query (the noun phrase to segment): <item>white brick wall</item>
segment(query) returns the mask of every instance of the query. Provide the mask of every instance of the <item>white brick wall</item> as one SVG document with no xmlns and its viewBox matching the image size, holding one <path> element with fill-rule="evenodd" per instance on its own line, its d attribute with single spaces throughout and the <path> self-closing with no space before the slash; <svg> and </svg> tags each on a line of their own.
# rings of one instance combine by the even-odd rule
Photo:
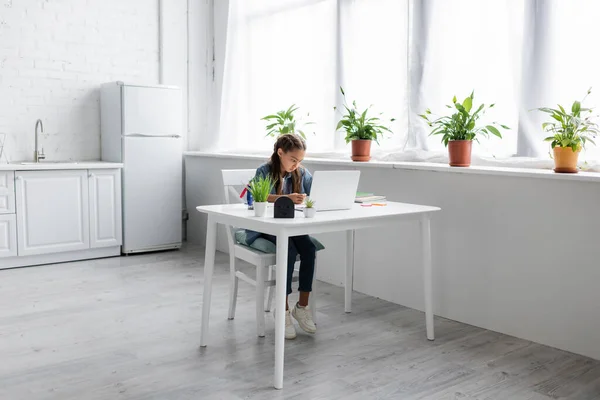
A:
<svg viewBox="0 0 600 400">
<path fill-rule="evenodd" d="M 35 121 L 39 118 L 43 120 L 45 134 L 39 138 L 48 159 L 60 160 L 71 159 L 90 160 L 100 158 L 99 85 L 104 82 L 117 80 L 152 83 L 159 83 L 159 56 L 158 51 L 159 19 L 158 0 L 0 0 L 0 132 L 6 133 L 5 151 L 11 161 L 33 158 Z"/>
</svg>

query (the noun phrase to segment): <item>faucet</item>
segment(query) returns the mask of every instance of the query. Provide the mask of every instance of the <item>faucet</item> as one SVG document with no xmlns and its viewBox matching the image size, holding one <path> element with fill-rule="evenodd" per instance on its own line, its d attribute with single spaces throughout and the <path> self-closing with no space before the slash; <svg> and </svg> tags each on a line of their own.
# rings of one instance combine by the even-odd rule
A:
<svg viewBox="0 0 600 400">
<path fill-rule="evenodd" d="M 43 147 L 41 152 L 38 151 L 38 126 L 42 127 L 41 128 L 41 132 L 43 133 L 43 124 L 40 118 L 36 121 L 35 130 L 35 143 L 34 158 L 34 162 L 38 162 L 43 159 L 45 159 L 45 156 L 43 152 Z"/>
</svg>

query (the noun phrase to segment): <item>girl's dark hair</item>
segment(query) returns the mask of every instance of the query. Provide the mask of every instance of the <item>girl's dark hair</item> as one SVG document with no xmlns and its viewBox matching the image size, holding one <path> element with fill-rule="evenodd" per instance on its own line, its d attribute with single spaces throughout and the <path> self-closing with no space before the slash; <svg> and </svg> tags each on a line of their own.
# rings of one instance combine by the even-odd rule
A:
<svg viewBox="0 0 600 400">
<path fill-rule="evenodd" d="M 277 150 L 282 149 L 284 153 L 297 150 L 302 150 L 306 151 L 307 147 L 305 141 L 299 136 L 295 134 L 283 134 L 278 137 L 274 146 L 274 150 L 269 162 L 271 174 L 277 194 L 282 194 L 281 182 L 281 162 Z M 300 167 L 291 173 L 292 182 L 293 193 L 301 193 L 301 182 Z"/>
</svg>

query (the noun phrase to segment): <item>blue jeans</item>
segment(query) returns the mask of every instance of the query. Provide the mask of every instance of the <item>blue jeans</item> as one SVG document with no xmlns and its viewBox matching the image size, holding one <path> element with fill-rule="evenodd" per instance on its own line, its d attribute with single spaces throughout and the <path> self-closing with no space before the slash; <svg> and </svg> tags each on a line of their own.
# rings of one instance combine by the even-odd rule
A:
<svg viewBox="0 0 600 400">
<path fill-rule="evenodd" d="M 299 286 L 298 290 L 302 292 L 311 292 L 315 266 L 316 252 L 316 248 L 314 244 L 311 240 L 308 235 L 302 235 L 289 238 L 288 247 L 288 260 L 287 283 L 287 294 L 292 294 L 292 277 L 297 256 L 300 255 L 299 282 Z M 277 237 L 265 234 L 260 235 L 275 244 Z"/>
</svg>

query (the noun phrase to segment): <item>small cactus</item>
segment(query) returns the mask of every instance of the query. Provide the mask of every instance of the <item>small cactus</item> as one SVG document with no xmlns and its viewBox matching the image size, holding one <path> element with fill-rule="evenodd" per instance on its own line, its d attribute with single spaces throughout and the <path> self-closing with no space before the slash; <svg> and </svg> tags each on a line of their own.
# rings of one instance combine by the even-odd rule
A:
<svg viewBox="0 0 600 400">
<path fill-rule="evenodd" d="M 306 208 L 313 208 L 314 206 L 314 202 L 315 204 L 314 200 L 310 199 L 311 198 L 306 198 L 305 202 Z"/>
</svg>

